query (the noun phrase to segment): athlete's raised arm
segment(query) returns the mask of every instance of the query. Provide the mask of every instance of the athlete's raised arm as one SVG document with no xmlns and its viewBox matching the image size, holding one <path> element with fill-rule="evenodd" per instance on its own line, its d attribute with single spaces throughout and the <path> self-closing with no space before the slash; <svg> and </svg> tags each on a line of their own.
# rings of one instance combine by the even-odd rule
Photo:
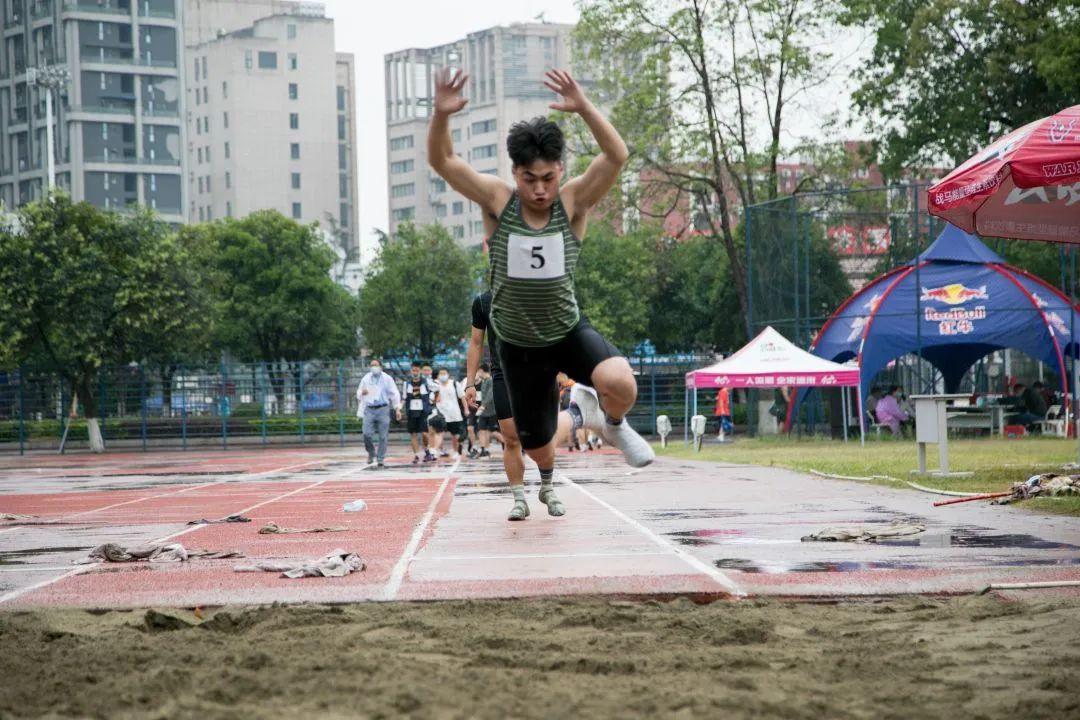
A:
<svg viewBox="0 0 1080 720">
<path fill-rule="evenodd" d="M 450 116 L 462 110 L 469 101 L 461 94 L 468 77 L 461 69 L 452 74 L 448 67 L 438 71 L 435 76 L 435 94 L 432 117 L 430 122 L 427 148 L 429 164 L 455 191 L 479 205 L 490 215 L 498 215 L 510 194 L 506 184 L 495 176 L 479 173 L 454 152 L 449 124 Z"/>
<path fill-rule="evenodd" d="M 549 105 L 554 110 L 577 113 L 589 127 L 600 149 L 600 154 L 595 157 L 583 174 L 570 180 L 562 190 L 563 195 L 572 205 L 574 216 L 579 217 L 597 204 L 617 182 L 620 173 L 628 158 L 628 150 L 617 130 L 588 99 L 580 86 L 567 71 L 553 70 L 546 73 L 545 86 L 562 96 L 563 101 Z"/>
</svg>

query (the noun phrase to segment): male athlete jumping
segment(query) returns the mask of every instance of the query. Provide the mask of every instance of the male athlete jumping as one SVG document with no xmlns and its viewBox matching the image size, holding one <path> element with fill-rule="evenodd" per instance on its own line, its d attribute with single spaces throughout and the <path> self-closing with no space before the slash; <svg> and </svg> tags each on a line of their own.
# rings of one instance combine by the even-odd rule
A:
<svg viewBox="0 0 1080 720">
<path fill-rule="evenodd" d="M 490 316 L 491 294 L 489 290 L 474 299 L 471 310 L 472 326 L 467 353 L 467 367 L 470 378 L 475 376 L 475 369 L 480 366 L 486 337 L 492 358 L 491 373 L 492 397 L 484 397 L 481 402 L 493 405 L 504 442 L 502 457 L 504 467 L 514 500 L 514 505 L 507 519 L 512 521 L 523 520 L 531 514 L 525 497 L 524 478 L 525 467 L 521 453 L 521 446 L 511 408 L 505 381 L 498 359 L 495 334 L 490 330 Z M 584 414 L 600 415 L 595 391 L 578 383 L 575 387 L 569 408 L 558 413 L 555 444 L 568 440 L 583 426 Z M 542 483 L 538 498 L 547 508 L 551 516 L 565 515 L 565 507 L 550 482 Z M 477 389 L 473 383 L 465 389 L 465 402 L 471 406 L 477 403 Z"/>
<path fill-rule="evenodd" d="M 429 165 L 458 192 L 481 207 L 490 250 L 491 324 L 498 341 L 497 348 L 521 445 L 541 469 L 541 492 L 550 487 L 554 467 L 558 398 L 556 375 L 560 371 L 598 391 L 603 412 L 588 412 L 584 422 L 623 453 L 628 463 L 639 468 L 655 459 L 651 447 L 623 419 L 636 400 L 636 383 L 628 361 L 581 316 L 575 293 L 575 274 L 580 246 L 590 212 L 616 183 L 629 151 L 616 130 L 589 101 L 576 81 L 566 71 L 548 71 L 544 85 L 563 98 L 550 108 L 578 114 L 589 127 L 601 151 L 584 173 L 559 188 L 563 173 L 564 138 L 559 126 L 543 117 L 514 124 L 508 133 L 507 146 L 513 168 L 514 187 L 495 177 L 476 171 L 454 152 L 448 118 L 467 104 L 461 92 L 469 76 L 445 69 L 436 75 L 434 107 L 427 140 Z"/>
</svg>

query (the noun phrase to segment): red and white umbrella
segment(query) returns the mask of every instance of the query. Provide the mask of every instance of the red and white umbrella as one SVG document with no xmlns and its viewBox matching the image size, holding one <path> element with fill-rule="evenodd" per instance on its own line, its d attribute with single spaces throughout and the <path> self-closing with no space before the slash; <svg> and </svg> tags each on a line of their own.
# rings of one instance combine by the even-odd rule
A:
<svg viewBox="0 0 1080 720">
<path fill-rule="evenodd" d="M 1080 243 L 1080 104 L 1022 127 L 1001 138 L 957 168 L 929 189 L 929 213 L 943 218 L 967 231 L 986 236 L 1073 243 Z"/>
</svg>

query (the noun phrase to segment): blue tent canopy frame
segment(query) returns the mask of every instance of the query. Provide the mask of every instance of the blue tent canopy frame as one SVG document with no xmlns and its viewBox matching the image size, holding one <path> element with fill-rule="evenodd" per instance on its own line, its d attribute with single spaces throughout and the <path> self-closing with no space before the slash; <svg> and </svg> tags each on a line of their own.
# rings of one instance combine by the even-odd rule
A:
<svg viewBox="0 0 1080 720">
<path fill-rule="evenodd" d="M 840 363 L 856 357 L 861 370 L 862 397 L 867 397 L 872 380 L 894 360 L 910 353 L 919 355 L 942 375 L 946 392 L 955 393 L 966 372 L 984 356 L 1002 349 L 1017 349 L 1055 370 L 1061 381 L 1061 391 L 1068 392 L 1066 357 L 1077 357 L 1079 331 L 1076 310 L 1065 295 L 1047 282 L 1007 263 L 975 236 L 949 224 L 930 247 L 913 260 L 875 279 L 843 303 L 824 325 L 810 350 L 815 355 Z"/>
</svg>

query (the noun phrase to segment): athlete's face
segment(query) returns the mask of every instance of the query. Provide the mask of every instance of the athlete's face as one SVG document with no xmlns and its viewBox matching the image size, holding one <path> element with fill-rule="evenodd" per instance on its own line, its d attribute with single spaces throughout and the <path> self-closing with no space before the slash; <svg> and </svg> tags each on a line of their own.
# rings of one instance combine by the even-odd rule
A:
<svg viewBox="0 0 1080 720">
<path fill-rule="evenodd" d="M 411 370 L 411 374 L 413 378 L 419 378 L 420 376 L 420 368 L 418 367 L 412 367 Z"/>
<path fill-rule="evenodd" d="M 513 173 L 518 193 L 523 203 L 533 210 L 546 210 L 551 207 L 557 197 L 564 168 L 562 163 L 542 160 L 537 160 L 527 166 L 514 166 Z"/>
</svg>

